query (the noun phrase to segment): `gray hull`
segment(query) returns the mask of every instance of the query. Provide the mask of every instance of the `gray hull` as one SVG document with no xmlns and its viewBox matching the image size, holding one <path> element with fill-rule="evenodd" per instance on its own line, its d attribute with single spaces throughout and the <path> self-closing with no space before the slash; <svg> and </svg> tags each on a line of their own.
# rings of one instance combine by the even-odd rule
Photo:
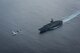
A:
<svg viewBox="0 0 80 53">
<path fill-rule="evenodd" d="M 56 29 L 62 26 L 63 22 L 61 21 L 53 21 L 55 22 L 44 25 L 42 28 L 39 29 L 40 33 L 42 33 L 52 30 Z"/>
</svg>

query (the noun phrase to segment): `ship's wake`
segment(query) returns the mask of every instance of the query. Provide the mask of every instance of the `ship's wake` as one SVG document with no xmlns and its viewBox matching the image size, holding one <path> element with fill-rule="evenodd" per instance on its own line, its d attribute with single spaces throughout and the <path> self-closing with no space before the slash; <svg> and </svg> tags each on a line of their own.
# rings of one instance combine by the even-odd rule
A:
<svg viewBox="0 0 80 53">
<path fill-rule="evenodd" d="M 76 18 L 76 15 L 77 17 L 80 13 L 80 11 L 76 11 L 78 12 L 74 13 L 68 17 L 66 17 L 63 21 L 63 23 L 67 22 L 74 18 Z"/>
</svg>

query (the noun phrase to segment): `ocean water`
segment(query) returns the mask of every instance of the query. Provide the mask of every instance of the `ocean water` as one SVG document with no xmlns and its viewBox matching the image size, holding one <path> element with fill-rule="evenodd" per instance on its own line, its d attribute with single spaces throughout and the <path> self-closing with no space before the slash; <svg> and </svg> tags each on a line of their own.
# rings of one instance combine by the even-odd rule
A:
<svg viewBox="0 0 80 53">
<path fill-rule="evenodd" d="M 78 0 L 0 0 L 0 53 L 80 53 L 80 40 L 79 42 L 80 38 L 80 18 L 79 18 L 80 16 L 78 14 L 80 13 L 76 13 L 79 9 L 80 11 L 80 1 Z M 38 29 L 42 27 L 44 25 L 50 22 L 51 18 L 53 18 L 55 20 L 61 20 L 65 19 L 63 18 L 64 16 L 66 20 L 64 21 L 65 23 L 63 26 L 55 30 L 47 32 L 43 34 L 39 34 L 39 30 Z M 14 32 L 17 35 L 13 36 Z M 21 31 L 17 33 L 16 33 L 17 31 Z M 73 18 L 75 19 L 72 19 Z M 69 20 L 71 21 L 68 21 Z"/>
</svg>

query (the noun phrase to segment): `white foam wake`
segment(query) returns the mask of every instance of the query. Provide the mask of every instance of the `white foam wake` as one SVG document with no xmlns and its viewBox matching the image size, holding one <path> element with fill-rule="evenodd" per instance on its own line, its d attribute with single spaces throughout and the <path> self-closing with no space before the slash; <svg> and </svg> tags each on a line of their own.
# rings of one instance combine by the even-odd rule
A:
<svg viewBox="0 0 80 53">
<path fill-rule="evenodd" d="M 14 31 L 12 31 L 13 36 L 14 35 L 17 35 L 18 33 Z"/>
<path fill-rule="evenodd" d="M 68 17 L 66 17 L 63 21 L 63 23 L 67 22 L 72 19 L 79 15 L 80 13 L 80 11 L 77 11 L 77 12 L 73 14 Z"/>
</svg>

